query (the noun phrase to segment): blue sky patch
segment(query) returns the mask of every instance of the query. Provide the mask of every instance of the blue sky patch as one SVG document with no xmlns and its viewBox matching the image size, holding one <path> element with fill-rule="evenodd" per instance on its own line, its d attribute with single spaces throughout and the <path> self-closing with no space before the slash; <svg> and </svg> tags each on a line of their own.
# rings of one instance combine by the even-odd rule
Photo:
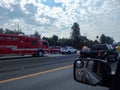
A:
<svg viewBox="0 0 120 90">
<path fill-rule="evenodd" d="M 54 0 L 45 0 L 47 1 L 42 1 L 43 4 L 46 5 L 50 7 L 55 7 L 53 6 L 60 7 L 62 6 L 62 3 L 55 3 Z"/>
</svg>

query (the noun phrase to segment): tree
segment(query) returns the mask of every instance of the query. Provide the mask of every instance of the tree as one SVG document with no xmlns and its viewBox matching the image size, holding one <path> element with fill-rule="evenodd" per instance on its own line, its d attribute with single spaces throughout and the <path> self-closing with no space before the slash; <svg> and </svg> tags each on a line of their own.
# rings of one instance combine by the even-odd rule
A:
<svg viewBox="0 0 120 90">
<path fill-rule="evenodd" d="M 3 34 L 4 32 L 4 31 L 1 27 L 0 29 L 0 34 Z"/>
<path fill-rule="evenodd" d="M 15 32 L 9 29 L 5 29 L 5 33 L 3 34 L 15 34 Z"/>
<path fill-rule="evenodd" d="M 71 28 L 72 30 L 71 34 L 71 38 L 73 42 L 73 47 L 78 48 L 79 48 L 80 40 L 80 31 L 79 24 L 75 22 L 72 26 Z"/>
<path fill-rule="evenodd" d="M 53 36 L 49 38 L 45 37 L 41 38 L 44 40 L 47 40 L 48 41 L 50 46 L 55 46 L 59 45 L 58 40 L 58 36 L 57 35 L 53 35 Z"/>
<path fill-rule="evenodd" d="M 103 44 L 107 43 L 108 44 L 113 44 L 114 40 L 114 39 L 108 36 L 105 36 L 103 33 L 100 37 L 100 43 Z"/>
<path fill-rule="evenodd" d="M 58 40 L 58 44 L 61 46 L 72 46 L 72 40 L 67 38 L 63 38 Z"/>
<path fill-rule="evenodd" d="M 58 36 L 57 35 L 53 35 L 52 38 L 54 47 L 55 45 L 56 47 L 58 40 Z"/>
<path fill-rule="evenodd" d="M 16 35 L 23 34 L 24 36 L 24 34 L 21 30 L 17 31 L 19 30 L 15 30 L 5 29 L 4 35 L 5 34 L 12 34 Z"/>
<path fill-rule="evenodd" d="M 52 38 L 56 43 L 58 40 L 58 36 L 57 35 L 53 35 Z"/>
<path fill-rule="evenodd" d="M 21 29 L 19 30 L 14 30 L 14 34 L 19 35 L 19 34 L 23 34 L 24 36 L 24 34 Z"/>
<path fill-rule="evenodd" d="M 49 41 L 48 40 L 50 39 L 44 36 L 44 37 L 41 39 Z"/>
<path fill-rule="evenodd" d="M 94 43 L 95 44 L 99 44 L 98 40 L 94 40 L 93 44 Z"/>
<path fill-rule="evenodd" d="M 85 36 L 81 36 L 80 38 L 80 42 L 79 46 L 81 50 L 83 46 L 86 45 L 89 47 L 91 47 L 92 43 L 93 43 L 92 40 L 87 39 L 87 37 Z"/>
<path fill-rule="evenodd" d="M 110 44 L 113 44 L 114 40 L 114 39 L 108 36 L 106 37 L 108 42 L 106 43 Z"/>
<path fill-rule="evenodd" d="M 39 31 L 35 31 L 33 35 L 32 36 L 36 37 L 40 40 L 41 39 L 41 35 L 37 32 Z"/>
</svg>

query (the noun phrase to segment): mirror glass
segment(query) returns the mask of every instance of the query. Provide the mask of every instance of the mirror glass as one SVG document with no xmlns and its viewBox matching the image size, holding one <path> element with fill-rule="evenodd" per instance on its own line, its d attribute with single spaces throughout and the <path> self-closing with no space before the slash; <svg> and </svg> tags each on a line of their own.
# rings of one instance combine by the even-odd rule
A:
<svg viewBox="0 0 120 90">
<path fill-rule="evenodd" d="M 91 59 L 92 60 L 88 59 L 90 60 L 86 59 L 83 59 L 85 60 L 79 60 L 75 61 L 74 66 L 74 79 L 80 82 L 86 83 L 89 84 L 96 85 L 101 82 L 103 78 L 106 74 L 108 72 L 108 68 L 105 67 L 107 67 L 105 63 L 103 62 Z"/>
</svg>

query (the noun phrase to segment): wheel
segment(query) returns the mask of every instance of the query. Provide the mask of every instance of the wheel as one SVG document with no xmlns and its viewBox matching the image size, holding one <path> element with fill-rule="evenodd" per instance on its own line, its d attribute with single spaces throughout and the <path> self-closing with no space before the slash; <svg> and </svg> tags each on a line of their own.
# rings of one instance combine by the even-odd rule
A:
<svg viewBox="0 0 120 90">
<path fill-rule="evenodd" d="M 77 51 L 75 51 L 75 54 L 77 54 Z"/>
<path fill-rule="evenodd" d="M 60 52 L 63 54 L 64 54 L 64 52 Z"/>
<path fill-rule="evenodd" d="M 66 53 L 71 54 L 71 52 L 69 51 Z"/>
<path fill-rule="evenodd" d="M 39 51 L 38 52 L 38 56 L 42 57 L 44 54 L 45 53 L 41 50 Z"/>
</svg>

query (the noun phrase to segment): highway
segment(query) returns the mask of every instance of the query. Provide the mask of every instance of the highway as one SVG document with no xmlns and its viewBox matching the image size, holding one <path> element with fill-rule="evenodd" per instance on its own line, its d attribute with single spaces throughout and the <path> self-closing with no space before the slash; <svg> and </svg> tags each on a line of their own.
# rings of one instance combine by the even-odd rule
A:
<svg viewBox="0 0 120 90">
<path fill-rule="evenodd" d="M 67 55 L 52 57 L 32 57 L 16 59 L 2 60 L 0 62 L 0 68 L 1 66 L 0 73 L 0 90 L 108 90 L 108 88 L 98 86 L 94 87 L 92 86 L 86 85 L 76 82 L 73 78 L 73 64 L 74 60 L 78 58 L 78 56 L 73 54 L 74 55 L 70 54 L 72 55 Z M 8 66 L 5 66 L 6 65 Z"/>
</svg>

